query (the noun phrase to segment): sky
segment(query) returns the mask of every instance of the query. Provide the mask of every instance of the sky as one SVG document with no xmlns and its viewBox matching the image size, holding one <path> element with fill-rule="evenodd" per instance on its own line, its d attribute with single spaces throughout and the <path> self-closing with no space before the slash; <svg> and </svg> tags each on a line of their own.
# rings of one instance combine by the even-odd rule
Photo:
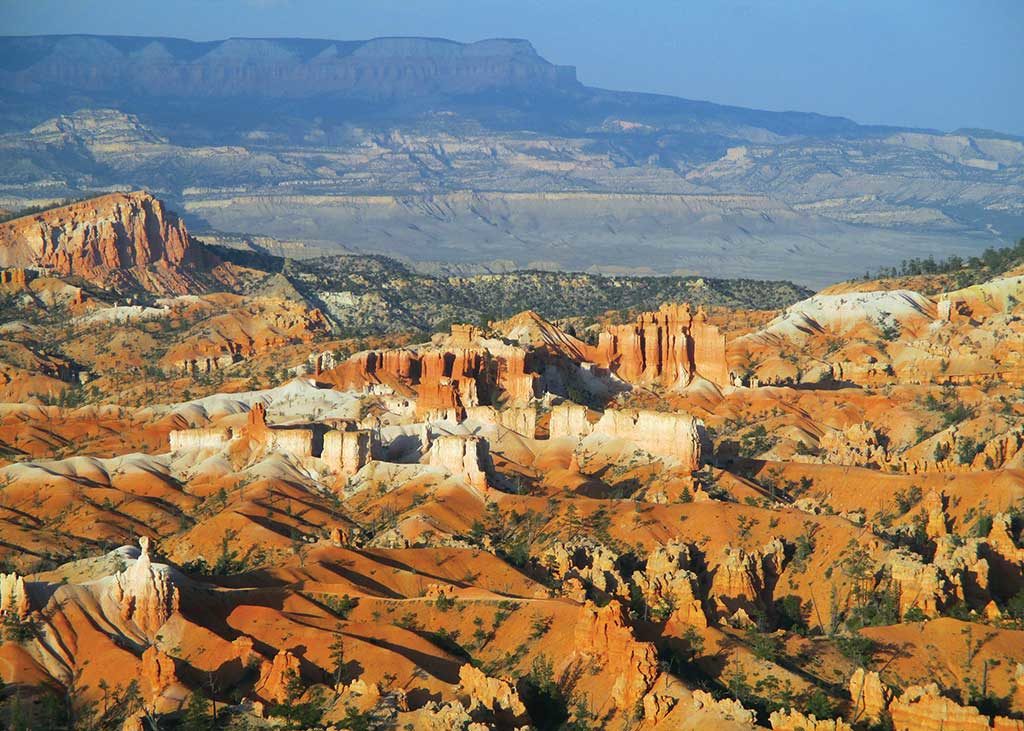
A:
<svg viewBox="0 0 1024 731">
<path fill-rule="evenodd" d="M 366 0 L 132 0 L 128 3 L 85 0 L 0 0 L 0 35 L 79 33 L 171 36 L 203 41 L 234 36 L 357 39 L 394 35 L 434 36 L 469 42 L 492 37 L 526 38 L 551 62 L 576 66 L 581 82 L 610 89 L 654 92 L 761 109 L 810 111 L 845 116 L 862 123 L 881 123 L 951 130 L 962 127 L 977 127 L 1024 135 L 1024 0 L 657 0 Z"/>
</svg>

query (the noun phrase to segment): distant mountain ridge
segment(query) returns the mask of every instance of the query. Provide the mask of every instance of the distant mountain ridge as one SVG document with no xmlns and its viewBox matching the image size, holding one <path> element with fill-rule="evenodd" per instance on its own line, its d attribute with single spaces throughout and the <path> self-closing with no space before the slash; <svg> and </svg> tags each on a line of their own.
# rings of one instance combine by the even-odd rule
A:
<svg viewBox="0 0 1024 731">
<path fill-rule="evenodd" d="M 721 277 L 790 278 L 818 287 L 909 258 L 975 255 L 988 246 L 1007 245 L 1024 233 L 1024 140 L 1003 133 L 966 129 L 947 134 L 932 130 L 874 126 L 808 112 L 771 112 L 652 94 L 597 89 L 580 84 L 572 67 L 548 63 L 527 40 L 496 39 L 467 43 L 425 38 L 383 38 L 366 41 L 239 38 L 199 43 L 177 39 L 100 36 L 0 37 L 0 208 L 10 210 L 102 190 L 150 190 L 173 205 L 201 234 L 236 233 L 300 242 L 309 252 L 369 251 L 434 265 L 574 270 L 621 274 L 696 274 Z"/>
<path fill-rule="evenodd" d="M 290 98 L 327 93 L 343 93 L 385 98 L 397 94 L 472 93 L 494 88 L 570 87 L 577 84 L 574 68 L 550 64 L 539 56 L 528 41 L 516 39 L 492 39 L 469 44 L 434 38 L 380 38 L 363 41 L 296 39 L 235 38 L 201 43 L 182 39 L 80 35 L 0 38 L 0 88 L 33 94 L 47 89 L 71 88 L 80 91 L 194 97 L 251 95 Z"/>
</svg>

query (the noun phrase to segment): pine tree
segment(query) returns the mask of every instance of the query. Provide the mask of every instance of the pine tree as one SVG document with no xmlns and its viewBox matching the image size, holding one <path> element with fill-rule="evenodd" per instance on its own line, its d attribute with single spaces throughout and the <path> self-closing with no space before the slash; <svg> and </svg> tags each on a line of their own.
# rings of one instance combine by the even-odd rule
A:
<svg viewBox="0 0 1024 731">
<path fill-rule="evenodd" d="M 182 722 L 182 728 L 185 731 L 210 731 L 213 727 L 212 717 L 208 710 L 208 701 L 200 692 L 195 692 L 191 695 L 185 710 Z"/>
</svg>

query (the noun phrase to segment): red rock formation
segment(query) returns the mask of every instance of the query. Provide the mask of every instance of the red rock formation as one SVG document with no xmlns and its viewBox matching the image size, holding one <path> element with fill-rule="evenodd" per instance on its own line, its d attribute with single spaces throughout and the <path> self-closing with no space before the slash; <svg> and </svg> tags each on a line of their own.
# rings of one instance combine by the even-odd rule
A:
<svg viewBox="0 0 1024 731">
<path fill-rule="evenodd" d="M 633 580 L 643 595 L 647 605 L 653 608 L 672 606 L 673 610 L 666 623 L 666 631 L 674 633 L 683 631 L 684 626 L 708 627 L 708 623 L 699 596 L 699 580 L 697 575 L 689 569 L 691 561 L 688 547 L 677 540 L 656 548 L 648 557 L 644 572 L 634 572 Z"/>
<path fill-rule="evenodd" d="M 249 410 L 247 417 L 247 432 L 252 436 L 264 433 L 267 429 L 266 412 L 266 406 L 261 402 L 255 402 Z"/>
<path fill-rule="evenodd" d="M 375 384 L 400 385 L 410 385 L 419 375 L 419 360 L 414 353 L 408 350 L 391 350 L 382 352 L 366 351 L 355 354 L 332 369 L 321 373 L 318 380 L 329 383 L 342 390 L 362 390 Z"/>
<path fill-rule="evenodd" d="M 173 430 L 169 434 L 169 447 L 172 452 L 201 449 L 219 450 L 228 444 L 235 436 L 231 428 L 227 427 L 217 427 L 213 428 Z"/>
<path fill-rule="evenodd" d="M 773 731 L 853 731 L 853 727 L 841 719 L 825 719 L 819 720 L 813 715 L 807 715 L 795 710 L 779 710 L 773 712 L 769 719 Z"/>
<path fill-rule="evenodd" d="M 0 225 L 0 266 L 49 268 L 61 276 L 78 275 L 100 286 L 132 285 L 158 292 L 186 293 L 195 286 L 194 278 L 185 271 L 186 265 L 218 263 L 209 253 L 195 248 L 182 221 L 164 208 L 163 203 L 144 192 L 111 194 L 16 219 Z"/>
<path fill-rule="evenodd" d="M 254 643 L 252 638 L 246 635 L 242 635 L 232 641 L 232 647 L 236 657 L 241 663 L 243 667 L 248 666 L 252 660 L 259 657 L 254 651 Z"/>
<path fill-rule="evenodd" d="M 658 384 L 666 388 L 677 388 L 685 386 L 698 374 L 723 389 L 730 384 L 725 347 L 725 338 L 715 326 L 709 324 L 702 306 L 692 315 L 689 304 L 677 305 L 664 304 L 657 312 L 642 313 L 635 324 L 613 326 L 599 336 L 597 351 L 600 364 L 610 368 L 622 379 L 631 383 Z"/>
<path fill-rule="evenodd" d="M 583 437 L 593 432 L 593 427 L 588 418 L 588 409 L 584 406 L 567 401 L 552 408 L 549 423 L 549 436 L 553 439 L 564 437 Z"/>
<path fill-rule="evenodd" d="M 893 724 L 894 731 L 946 731 L 950 729 L 961 731 L 990 731 L 991 727 L 989 718 L 983 715 L 974 707 L 959 705 L 954 701 L 942 696 L 937 685 L 933 683 L 926 686 L 912 686 L 907 688 L 900 697 L 890 703 L 889 710 Z"/>
<path fill-rule="evenodd" d="M 289 700 L 288 684 L 294 678 L 300 676 L 300 660 L 288 650 L 281 649 L 275 656 L 272 662 L 262 662 L 260 676 L 254 689 L 258 697 L 268 702 L 281 703 Z"/>
<path fill-rule="evenodd" d="M 0 286 L 9 287 L 13 289 L 19 289 L 24 288 L 27 284 L 27 275 L 24 268 L 13 268 L 0 271 Z"/>
<path fill-rule="evenodd" d="M 174 660 L 163 651 L 151 644 L 142 654 L 141 673 L 142 689 L 146 697 L 148 706 L 155 709 L 159 712 L 168 712 L 180 705 L 180 700 L 169 697 L 169 692 L 176 687 L 180 689 L 180 684 L 176 673 Z"/>
<path fill-rule="evenodd" d="M 574 598 L 580 594 L 575 591 L 575 584 L 579 584 L 585 597 L 584 585 L 592 588 L 602 594 L 616 595 L 626 599 L 628 594 L 626 585 L 615 566 L 619 556 L 607 547 L 599 544 L 592 544 L 588 539 L 578 538 L 567 543 L 555 542 L 545 556 L 544 564 L 554 577 L 567 585 L 571 582 L 575 582 L 571 590 L 563 587 L 564 593 Z"/>
<path fill-rule="evenodd" d="M 465 373 L 466 356 L 457 359 L 453 354 L 436 352 L 424 354 L 420 360 L 420 374 L 417 405 L 417 414 L 423 416 L 433 413 L 454 413 L 457 419 L 463 418 L 465 406 L 474 406 L 478 404 L 475 379 Z"/>
<path fill-rule="evenodd" d="M 781 572 L 786 550 L 779 539 L 772 539 L 759 551 L 748 552 L 741 548 L 727 546 L 723 548 L 714 567 L 709 595 L 710 604 L 717 619 L 725 619 L 739 612 L 747 618 L 752 617 L 755 612 L 770 604 L 772 586 Z"/>
<path fill-rule="evenodd" d="M 527 371 L 526 360 L 526 354 L 524 350 L 510 347 L 502 350 L 497 359 L 498 366 L 497 373 L 497 386 L 506 392 L 510 403 L 514 404 L 527 403 L 535 397 L 535 389 L 536 375 Z"/>
<path fill-rule="evenodd" d="M 370 430 L 354 430 L 333 430 L 324 435 L 323 448 L 321 459 L 339 474 L 349 476 L 354 474 L 373 459 L 375 444 L 375 433 Z"/>
<path fill-rule="evenodd" d="M 728 698 L 717 700 L 708 692 L 701 690 L 695 690 L 692 694 L 692 710 L 701 712 L 701 716 L 709 722 L 707 726 L 712 728 L 721 725 L 727 720 L 735 723 L 729 728 L 755 728 L 756 714 L 742 706 L 740 701 Z M 693 726 L 693 728 L 700 728 L 700 726 Z"/>
<path fill-rule="evenodd" d="M 940 609 L 946 602 L 950 594 L 950 587 L 944 574 L 933 564 L 926 564 L 916 555 L 904 549 L 899 549 L 891 551 L 886 558 L 886 566 L 889 574 L 899 593 L 899 610 L 902 615 L 913 607 L 919 608 L 926 616 L 933 617 L 937 615 Z"/>
<path fill-rule="evenodd" d="M 525 725 L 527 720 L 526 709 L 514 687 L 508 682 L 488 676 L 470 664 L 465 664 L 459 670 L 459 683 L 460 691 L 465 697 L 463 704 L 471 714 L 478 709 L 484 710 L 494 717 L 513 726 Z"/>
<path fill-rule="evenodd" d="M 601 608 L 589 602 L 581 609 L 581 615 L 576 625 L 574 645 L 576 652 L 588 658 L 595 664 L 603 667 L 616 677 L 611 696 L 613 702 L 618 708 L 631 709 L 642 699 L 658 675 L 657 652 L 652 644 L 636 641 L 632 631 L 623 618 L 621 606 L 616 602 L 612 602 Z"/>
<path fill-rule="evenodd" d="M 531 438 L 535 437 L 537 414 L 535 407 L 509 408 L 497 410 L 490 406 L 478 406 L 467 409 L 466 414 L 467 418 L 491 424 L 502 426 L 510 430 Z"/>
</svg>

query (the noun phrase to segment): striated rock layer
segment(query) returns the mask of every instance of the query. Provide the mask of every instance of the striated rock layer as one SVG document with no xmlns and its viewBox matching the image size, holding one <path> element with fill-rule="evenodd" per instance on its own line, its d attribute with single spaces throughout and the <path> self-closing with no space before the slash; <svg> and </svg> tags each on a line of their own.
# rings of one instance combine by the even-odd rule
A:
<svg viewBox="0 0 1024 731">
<path fill-rule="evenodd" d="M 99 286 L 141 288 L 160 293 L 187 293 L 200 286 L 202 275 L 198 266 L 211 267 L 219 262 L 209 252 L 194 245 L 183 222 L 174 214 L 166 210 L 162 202 L 144 191 L 129 193 L 115 193 L 53 209 L 0 224 L 0 267 L 25 267 L 46 269 L 63 276 L 79 276 Z"/>
</svg>

